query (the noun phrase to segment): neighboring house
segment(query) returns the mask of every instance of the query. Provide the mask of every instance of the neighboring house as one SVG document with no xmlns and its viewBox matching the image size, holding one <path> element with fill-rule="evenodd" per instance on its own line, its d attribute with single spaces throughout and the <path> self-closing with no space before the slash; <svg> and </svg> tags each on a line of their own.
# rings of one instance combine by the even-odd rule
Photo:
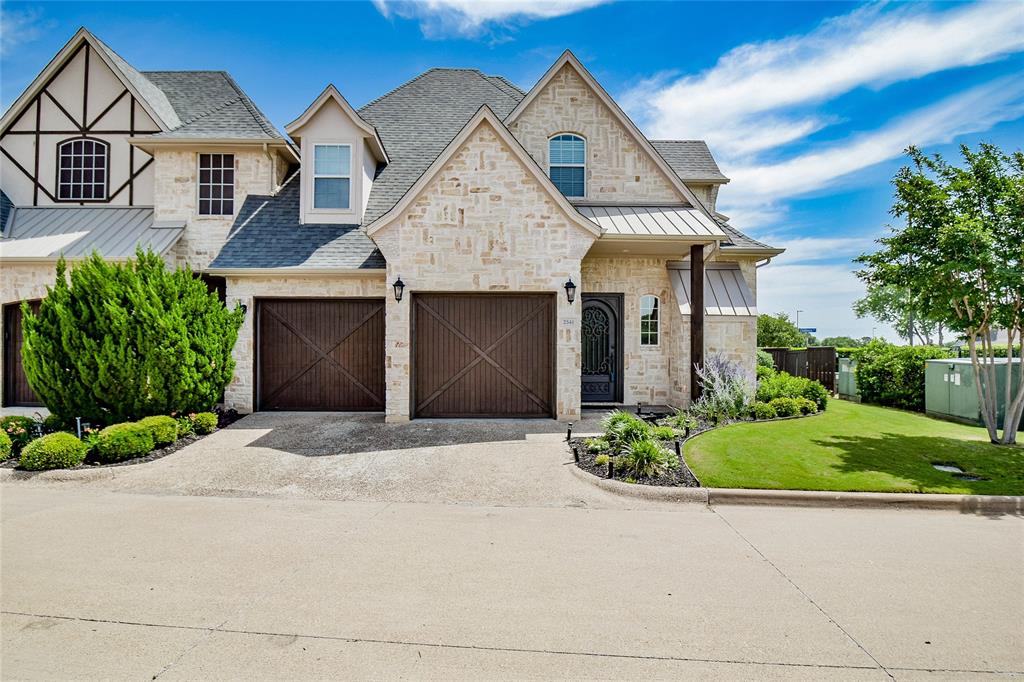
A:
<svg viewBox="0 0 1024 682">
<path fill-rule="evenodd" d="M 687 404 L 696 385 L 691 367 L 706 353 L 722 353 L 753 368 L 756 337 L 756 265 L 782 252 L 741 234 L 714 210 L 720 186 L 728 182 L 701 141 L 649 141 L 571 53 L 566 51 L 530 91 L 472 69 L 431 69 L 355 111 L 331 85 L 280 135 L 225 72 L 137 72 L 83 28 L 3 117 L 1 142 L 4 203 L 0 293 L 4 304 L 43 297 L 59 253 L 72 260 L 95 250 L 110 258 L 129 257 L 137 244 L 163 253 L 169 264 L 189 264 L 232 304 L 243 303 L 248 309 L 235 351 L 236 371 L 224 403 L 241 411 L 276 409 L 379 410 L 394 422 L 414 417 L 537 416 L 575 419 L 585 404 Z M 13 305 L 5 313 L 4 403 L 21 400 L 17 347 L 21 321 Z M 691 297 L 705 302 L 691 315 Z"/>
</svg>

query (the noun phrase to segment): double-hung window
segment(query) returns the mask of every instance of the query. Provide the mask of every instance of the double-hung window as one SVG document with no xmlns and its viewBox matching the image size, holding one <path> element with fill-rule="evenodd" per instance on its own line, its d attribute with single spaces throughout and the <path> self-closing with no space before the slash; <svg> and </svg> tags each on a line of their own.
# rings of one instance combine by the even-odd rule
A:
<svg viewBox="0 0 1024 682">
<path fill-rule="evenodd" d="M 340 144 L 315 144 L 314 149 L 313 209 L 348 210 L 351 205 L 351 146 Z"/>
<path fill-rule="evenodd" d="M 549 176 L 554 184 L 567 198 L 585 198 L 585 172 L 586 142 L 582 137 L 571 134 L 559 134 L 549 139 Z"/>
<path fill-rule="evenodd" d="M 228 216 L 233 215 L 234 186 L 234 154 L 210 154 L 204 153 L 199 155 L 199 214 L 213 216 Z"/>
<path fill-rule="evenodd" d="M 659 301 L 658 297 L 651 295 L 645 295 L 641 297 L 641 302 L 640 340 L 641 346 L 655 346 L 659 344 L 659 326 L 660 322 L 659 315 Z"/>
<path fill-rule="evenodd" d="M 102 201 L 107 200 L 109 147 L 108 143 L 102 140 L 86 138 L 77 138 L 58 143 L 58 200 Z"/>
</svg>

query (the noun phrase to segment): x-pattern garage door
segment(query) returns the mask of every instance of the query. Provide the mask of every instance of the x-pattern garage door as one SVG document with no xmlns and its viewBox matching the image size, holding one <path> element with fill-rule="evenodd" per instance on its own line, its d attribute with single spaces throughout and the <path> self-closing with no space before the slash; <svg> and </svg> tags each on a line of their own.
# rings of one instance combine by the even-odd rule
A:
<svg viewBox="0 0 1024 682">
<path fill-rule="evenodd" d="M 261 300 L 258 315 L 258 342 L 259 354 L 257 376 L 259 410 L 382 410 L 384 406 L 384 301 L 379 299 L 280 300 Z"/>
<path fill-rule="evenodd" d="M 414 319 L 414 415 L 422 417 L 496 416 L 500 417 L 552 416 L 554 343 L 554 295 L 471 294 L 419 294 L 413 297 Z"/>
</svg>

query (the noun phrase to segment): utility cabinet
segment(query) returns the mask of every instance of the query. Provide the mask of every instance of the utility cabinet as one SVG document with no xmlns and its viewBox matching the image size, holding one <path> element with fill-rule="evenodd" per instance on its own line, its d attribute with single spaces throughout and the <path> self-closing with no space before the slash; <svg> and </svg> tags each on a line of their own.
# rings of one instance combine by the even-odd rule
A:
<svg viewBox="0 0 1024 682">
<path fill-rule="evenodd" d="M 851 358 L 838 358 L 837 387 L 837 392 L 841 398 L 858 402 L 860 401 L 860 396 L 856 380 L 856 369 L 857 365 L 856 361 Z"/>
<path fill-rule="evenodd" d="M 926 361 L 925 386 L 925 405 L 926 413 L 932 416 L 973 424 L 983 424 L 975 381 L 976 379 L 974 369 L 969 358 L 935 359 Z M 1011 391 L 1018 386 L 1017 376 L 1021 359 L 1015 358 L 1012 365 L 1008 364 L 1006 358 L 996 359 L 995 367 L 998 428 L 1003 428 L 1005 401 L 1005 391 L 1008 374 L 1013 374 L 1013 384 Z"/>
</svg>

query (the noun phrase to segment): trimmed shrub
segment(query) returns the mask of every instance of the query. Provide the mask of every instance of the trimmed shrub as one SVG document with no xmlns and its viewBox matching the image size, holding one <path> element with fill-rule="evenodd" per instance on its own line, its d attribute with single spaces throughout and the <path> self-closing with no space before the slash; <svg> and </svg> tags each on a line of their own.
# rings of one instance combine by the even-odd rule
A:
<svg viewBox="0 0 1024 682">
<path fill-rule="evenodd" d="M 617 459 L 617 468 L 633 477 L 640 478 L 648 478 L 657 476 L 669 469 L 676 468 L 679 463 L 675 455 L 651 440 L 639 440 L 629 444 L 622 455 Z"/>
<path fill-rule="evenodd" d="M 586 440 L 586 445 L 589 452 L 606 452 L 610 449 L 610 445 L 606 438 L 590 438 Z"/>
<path fill-rule="evenodd" d="M 668 426 L 654 426 L 651 431 L 651 436 L 656 439 L 666 441 L 675 439 L 677 434 L 675 430 Z"/>
<path fill-rule="evenodd" d="M 116 462 L 144 455 L 154 449 L 155 444 L 152 431 L 149 427 L 135 422 L 129 422 L 109 426 L 100 431 L 98 437 L 95 448 L 95 455 L 101 462 Z"/>
<path fill-rule="evenodd" d="M 815 402 L 819 410 L 825 410 L 829 396 L 828 391 L 820 383 L 807 378 L 793 376 L 785 372 L 778 372 L 763 377 L 759 381 L 756 396 L 758 402 L 770 402 L 777 397 L 798 398 L 806 398 Z"/>
<path fill-rule="evenodd" d="M 785 417 L 798 415 L 800 412 L 800 407 L 797 399 L 783 396 L 770 400 L 769 405 L 775 410 L 777 417 Z"/>
<path fill-rule="evenodd" d="M 36 437 L 36 422 L 30 418 L 22 416 L 7 416 L 0 419 L 0 430 L 4 431 L 10 439 L 12 443 L 12 455 L 18 455 L 26 445 Z"/>
<path fill-rule="evenodd" d="M 953 353 L 949 349 L 931 346 L 897 346 L 875 339 L 855 354 L 857 362 L 855 373 L 858 389 L 863 401 L 915 411 L 924 411 L 925 393 L 925 360 L 952 357 Z"/>
<path fill-rule="evenodd" d="M 13 445 L 11 440 L 5 431 L 0 430 L 0 461 L 5 460 L 12 455 Z"/>
<path fill-rule="evenodd" d="M 756 365 L 758 368 L 765 367 L 763 368 L 775 369 L 774 359 L 772 355 L 764 350 L 758 349 L 756 353 Z"/>
<path fill-rule="evenodd" d="M 94 424 L 112 424 L 150 415 L 193 412 L 213 408 L 235 371 L 232 350 L 245 315 L 239 306 L 230 311 L 188 268 L 169 271 L 160 255 L 139 250 L 132 261 L 114 263 L 94 254 L 69 269 L 63 259 L 58 261 L 55 279 L 35 314 L 26 303 L 22 305 L 24 341 L 22 355 L 29 384 L 51 413 L 73 423 L 76 416 Z"/>
<path fill-rule="evenodd" d="M 56 432 L 37 439 L 28 444 L 22 451 L 19 464 L 22 468 L 30 470 L 39 470 L 75 467 L 83 462 L 89 447 L 72 434 L 65 432 Z"/>
<path fill-rule="evenodd" d="M 753 407 L 754 415 L 757 420 L 768 420 L 776 418 L 778 416 L 774 407 L 768 403 L 762 402 L 756 402 Z"/>
<path fill-rule="evenodd" d="M 137 423 L 151 430 L 154 442 L 157 446 L 173 443 L 178 437 L 178 426 L 177 422 L 173 417 L 158 415 L 142 419 Z"/>
<path fill-rule="evenodd" d="M 806 415 L 813 414 L 819 411 L 816 403 L 808 398 L 801 397 L 796 399 L 799 410 L 801 414 Z"/>
<path fill-rule="evenodd" d="M 211 433 L 217 428 L 218 422 L 217 416 L 211 412 L 201 412 L 191 416 L 194 427 L 196 433 L 203 435 Z"/>
</svg>

